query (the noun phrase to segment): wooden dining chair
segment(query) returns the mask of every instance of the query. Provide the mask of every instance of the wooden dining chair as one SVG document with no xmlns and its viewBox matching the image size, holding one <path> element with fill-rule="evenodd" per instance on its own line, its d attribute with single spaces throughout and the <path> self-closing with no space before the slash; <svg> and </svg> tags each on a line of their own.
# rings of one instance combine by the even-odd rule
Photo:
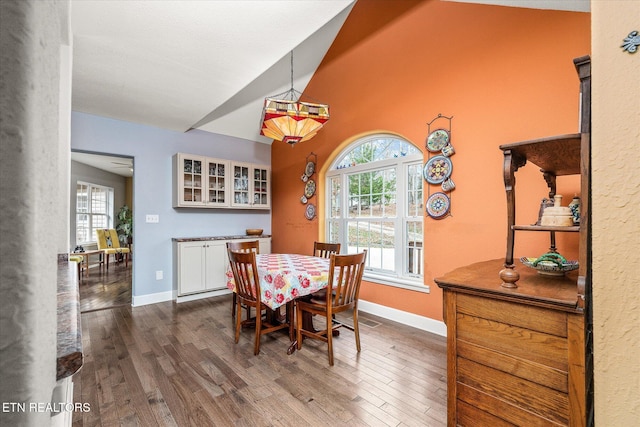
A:
<svg viewBox="0 0 640 427">
<path fill-rule="evenodd" d="M 351 309 L 353 310 L 353 328 L 355 336 L 357 352 L 361 351 L 358 322 L 358 304 L 359 292 L 365 265 L 367 250 L 361 253 L 346 255 L 330 255 L 329 279 L 327 289 L 332 288 L 334 292 L 326 292 L 324 299 L 313 298 L 309 301 L 297 300 L 296 305 L 297 326 L 296 328 L 297 348 L 301 349 L 304 336 L 326 342 L 328 346 L 329 365 L 333 366 L 334 362 L 332 337 L 333 331 L 343 325 L 332 321 L 333 315 Z M 326 323 L 325 329 L 316 331 L 310 331 L 303 328 L 302 323 L 304 312 L 325 317 Z"/>
<path fill-rule="evenodd" d="M 247 252 L 252 251 L 259 255 L 259 240 L 253 241 L 230 241 L 226 243 L 227 250 L 231 249 L 233 251 Z M 233 293 L 232 302 L 232 318 L 235 318 L 236 312 L 236 306 L 237 298 L 235 293 Z M 250 308 L 247 307 L 247 318 L 250 318 Z"/>
<path fill-rule="evenodd" d="M 341 243 L 328 243 L 315 241 L 314 243 L 313 256 L 325 258 L 329 258 L 330 254 L 340 254 Z"/>
<path fill-rule="evenodd" d="M 329 258 L 332 253 L 337 255 L 340 253 L 341 243 L 331 243 L 314 241 L 313 256 L 325 258 Z M 313 294 L 313 297 L 317 299 L 325 299 L 326 289 L 323 289 Z M 312 327 L 312 317 L 305 318 L 305 326 Z M 333 318 L 335 319 L 335 314 Z"/>
<path fill-rule="evenodd" d="M 228 249 L 228 253 L 230 264 L 234 277 L 236 287 L 237 301 L 237 312 L 235 330 L 235 342 L 238 343 L 241 329 L 243 325 L 247 326 L 253 324 L 254 320 L 249 318 L 243 321 L 241 313 L 241 307 L 243 304 L 248 307 L 256 307 L 255 325 L 254 355 L 258 355 L 260 350 L 260 339 L 262 335 L 276 331 L 288 328 L 290 340 L 293 340 L 293 334 L 294 332 L 292 323 L 289 318 L 286 322 L 279 323 L 270 308 L 261 302 L 261 291 L 256 260 L 256 253 L 252 251 L 246 252 L 239 252 Z M 287 312 L 291 313 L 291 302 L 287 304 Z M 266 311 L 263 319 L 262 311 Z"/>
</svg>

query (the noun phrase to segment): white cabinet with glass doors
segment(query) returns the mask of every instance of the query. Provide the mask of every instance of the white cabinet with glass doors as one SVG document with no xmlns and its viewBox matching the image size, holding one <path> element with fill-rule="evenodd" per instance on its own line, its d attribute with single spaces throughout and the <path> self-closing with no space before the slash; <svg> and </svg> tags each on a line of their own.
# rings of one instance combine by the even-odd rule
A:
<svg viewBox="0 0 640 427">
<path fill-rule="evenodd" d="M 225 160 L 196 155 L 176 153 L 173 160 L 174 178 L 174 207 L 219 208 L 270 209 L 271 202 L 270 183 L 270 167 L 257 164 L 232 162 Z"/>
<path fill-rule="evenodd" d="M 227 178 L 229 167 L 229 161 L 188 154 L 179 153 L 174 156 L 174 207 L 203 207 L 212 208 L 229 206 L 229 182 Z"/>
<path fill-rule="evenodd" d="M 270 190 L 270 168 L 266 166 L 244 163 L 239 163 L 231 162 L 232 176 L 232 189 L 231 206 L 237 208 L 269 209 L 271 197 Z"/>
</svg>

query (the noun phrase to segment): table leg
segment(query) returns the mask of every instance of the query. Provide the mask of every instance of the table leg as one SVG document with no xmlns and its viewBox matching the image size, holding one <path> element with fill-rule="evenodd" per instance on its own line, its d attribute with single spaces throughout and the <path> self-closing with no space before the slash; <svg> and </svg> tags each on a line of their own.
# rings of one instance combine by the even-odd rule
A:
<svg viewBox="0 0 640 427">
<path fill-rule="evenodd" d="M 84 257 L 85 267 L 85 273 L 88 278 L 89 274 L 89 255 L 85 255 Z"/>
</svg>

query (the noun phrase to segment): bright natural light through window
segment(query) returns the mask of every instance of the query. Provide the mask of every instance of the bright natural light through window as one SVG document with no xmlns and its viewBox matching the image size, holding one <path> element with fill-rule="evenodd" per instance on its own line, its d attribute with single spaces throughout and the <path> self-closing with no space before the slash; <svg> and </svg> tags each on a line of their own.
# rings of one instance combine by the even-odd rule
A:
<svg viewBox="0 0 640 427">
<path fill-rule="evenodd" d="M 408 141 L 392 135 L 379 134 L 365 137 L 349 145 L 338 157 L 327 174 L 327 207 L 326 211 L 327 239 L 333 242 L 340 242 L 347 253 L 355 253 L 366 249 L 368 253 L 365 274 L 366 279 L 396 286 L 425 289 L 423 279 L 423 219 L 422 152 Z"/>
<path fill-rule="evenodd" d="M 93 184 L 84 182 L 78 182 L 76 193 L 76 242 L 79 244 L 96 243 L 95 229 L 102 229 L 113 228 L 113 197 L 114 192 L 113 188 Z"/>
</svg>

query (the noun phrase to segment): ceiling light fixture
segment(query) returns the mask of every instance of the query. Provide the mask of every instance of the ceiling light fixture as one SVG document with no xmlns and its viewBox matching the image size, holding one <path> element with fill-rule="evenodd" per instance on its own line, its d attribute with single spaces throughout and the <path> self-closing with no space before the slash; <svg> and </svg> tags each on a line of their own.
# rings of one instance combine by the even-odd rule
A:
<svg viewBox="0 0 640 427">
<path fill-rule="evenodd" d="M 311 139 L 323 126 L 329 120 L 329 106 L 325 104 L 298 101 L 303 94 L 293 88 L 293 51 L 291 51 L 291 88 L 285 92 L 265 98 L 262 119 L 261 135 L 293 145 L 293 144 Z"/>
</svg>

